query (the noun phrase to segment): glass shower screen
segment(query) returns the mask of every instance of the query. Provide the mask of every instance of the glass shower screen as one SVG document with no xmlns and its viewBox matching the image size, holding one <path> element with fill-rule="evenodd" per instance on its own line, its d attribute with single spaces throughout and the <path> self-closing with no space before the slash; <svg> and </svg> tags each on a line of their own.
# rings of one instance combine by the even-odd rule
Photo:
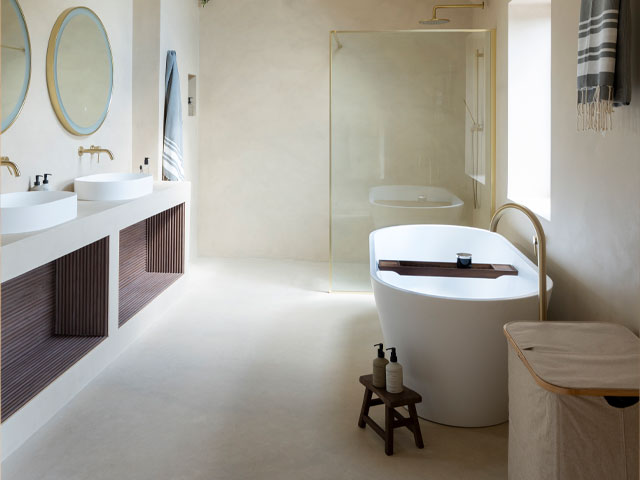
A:
<svg viewBox="0 0 640 480">
<path fill-rule="evenodd" d="M 370 291 L 368 235 L 375 229 L 404 224 L 450 224 L 488 228 L 494 204 L 493 175 L 494 74 L 491 31 L 469 30 L 421 30 L 389 32 L 331 32 L 331 236 L 331 291 Z"/>
</svg>

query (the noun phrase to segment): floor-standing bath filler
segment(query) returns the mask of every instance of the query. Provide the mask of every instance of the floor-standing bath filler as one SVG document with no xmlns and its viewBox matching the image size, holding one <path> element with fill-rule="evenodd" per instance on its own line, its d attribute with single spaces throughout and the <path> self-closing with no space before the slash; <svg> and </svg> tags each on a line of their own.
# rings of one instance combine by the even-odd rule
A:
<svg viewBox="0 0 640 480">
<path fill-rule="evenodd" d="M 542 225 L 535 214 L 528 208 L 516 203 L 507 203 L 499 208 L 494 214 L 491 221 L 490 228 L 490 232 L 496 232 L 497 226 L 505 211 L 509 209 L 519 210 L 527 216 L 532 223 L 536 232 L 536 236 L 534 240 L 535 251 L 538 263 L 539 317 L 540 322 L 547 320 L 547 312 L 548 304 L 547 300 L 546 275 L 546 239 Z"/>
</svg>

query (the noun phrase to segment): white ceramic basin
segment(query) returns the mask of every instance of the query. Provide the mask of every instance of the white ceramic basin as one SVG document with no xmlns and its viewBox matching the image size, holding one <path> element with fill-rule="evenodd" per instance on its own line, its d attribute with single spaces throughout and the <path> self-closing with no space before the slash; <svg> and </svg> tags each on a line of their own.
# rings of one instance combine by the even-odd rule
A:
<svg viewBox="0 0 640 480">
<path fill-rule="evenodd" d="M 123 173 L 110 173 L 106 174 L 97 174 L 74 179 L 74 188 L 79 200 L 102 201 L 110 201 L 127 200 L 136 198 L 151 194 L 153 190 L 153 179 L 151 175 L 147 174 Z"/>
<path fill-rule="evenodd" d="M 77 197 L 75 193 L 62 191 L 36 191 L 34 192 L 21 192 L 4 194 L 0 195 L 0 233 L 6 234 L 30 232 L 47 228 L 72 220 L 77 216 Z"/>
</svg>

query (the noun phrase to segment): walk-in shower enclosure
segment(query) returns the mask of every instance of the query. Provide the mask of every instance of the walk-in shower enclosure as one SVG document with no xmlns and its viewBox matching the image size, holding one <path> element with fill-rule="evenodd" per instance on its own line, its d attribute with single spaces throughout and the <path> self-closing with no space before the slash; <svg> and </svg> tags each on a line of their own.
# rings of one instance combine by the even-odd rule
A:
<svg viewBox="0 0 640 480">
<path fill-rule="evenodd" d="M 331 291 L 370 291 L 368 234 L 375 229 L 402 224 L 453 224 L 488 228 L 495 205 L 494 176 L 495 89 L 494 32 L 485 30 L 418 30 L 381 32 L 337 31 L 330 33 L 331 173 L 330 183 L 331 251 Z"/>
</svg>

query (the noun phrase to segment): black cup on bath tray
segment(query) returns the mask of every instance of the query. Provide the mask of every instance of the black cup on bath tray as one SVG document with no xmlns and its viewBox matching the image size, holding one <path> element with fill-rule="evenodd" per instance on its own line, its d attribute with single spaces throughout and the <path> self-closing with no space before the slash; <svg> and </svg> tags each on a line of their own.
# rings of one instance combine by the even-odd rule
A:
<svg viewBox="0 0 640 480">
<path fill-rule="evenodd" d="M 457 256 L 457 263 L 456 261 L 457 268 L 471 268 L 472 262 L 472 253 L 467 253 L 461 252 L 456 254 Z"/>
</svg>

